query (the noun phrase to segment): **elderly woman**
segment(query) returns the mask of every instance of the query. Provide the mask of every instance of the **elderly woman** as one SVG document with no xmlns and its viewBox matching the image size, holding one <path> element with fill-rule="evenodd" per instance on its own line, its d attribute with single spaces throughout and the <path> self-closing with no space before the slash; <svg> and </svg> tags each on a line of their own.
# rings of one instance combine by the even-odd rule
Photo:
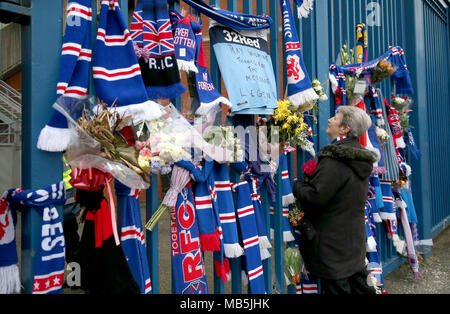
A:
<svg viewBox="0 0 450 314">
<path fill-rule="evenodd" d="M 318 164 L 313 176 L 302 182 L 296 182 L 293 189 L 293 193 L 305 213 L 305 220 L 299 229 L 302 234 L 300 248 L 307 270 L 314 275 L 321 278 L 321 285 L 325 294 L 372 294 L 376 291 L 367 284 L 367 274 L 365 263 L 366 250 L 365 243 L 366 239 L 365 230 L 365 204 L 368 192 L 369 178 L 373 168 L 373 164 L 377 159 L 375 154 L 361 146 L 358 140 L 368 129 L 371 125 L 370 117 L 361 109 L 351 106 L 341 106 L 338 113 L 328 121 L 328 127 L 326 131 L 332 143 L 321 150 L 318 155 Z"/>
</svg>

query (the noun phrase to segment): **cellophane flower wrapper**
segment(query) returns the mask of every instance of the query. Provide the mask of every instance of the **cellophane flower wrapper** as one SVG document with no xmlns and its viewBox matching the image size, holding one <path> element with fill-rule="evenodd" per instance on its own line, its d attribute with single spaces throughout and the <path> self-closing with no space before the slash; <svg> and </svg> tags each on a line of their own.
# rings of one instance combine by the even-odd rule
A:
<svg viewBox="0 0 450 314">
<path fill-rule="evenodd" d="M 286 285 L 294 285 L 300 282 L 302 269 L 303 269 L 303 260 L 300 251 L 298 247 L 290 247 L 285 250 L 284 257 L 284 268 L 286 280 Z"/>
<path fill-rule="evenodd" d="M 203 136 L 204 136 L 205 141 L 211 144 L 216 147 L 220 147 L 226 150 L 232 151 L 234 153 L 225 161 L 230 162 L 240 162 L 244 160 L 244 151 L 239 138 L 235 136 L 235 133 L 232 127 L 228 126 L 213 126 L 206 129 Z"/>
<path fill-rule="evenodd" d="M 52 107 L 63 114 L 67 119 L 69 127 L 75 135 L 66 152 L 66 158 L 71 166 L 81 169 L 95 168 L 106 173 L 109 173 L 123 184 L 133 189 L 146 189 L 150 187 L 149 183 L 144 180 L 143 177 L 122 162 L 108 158 L 105 158 L 102 152 L 102 145 L 85 131 L 77 122 L 82 115 L 84 110 L 91 112 L 92 103 L 92 99 L 75 100 L 72 98 L 60 96 Z"/>
<path fill-rule="evenodd" d="M 142 163 L 149 162 L 150 171 L 154 173 L 160 173 L 166 167 L 171 166 L 176 162 L 183 160 L 192 160 L 192 148 L 198 149 L 210 157 L 218 162 L 225 162 L 230 159 L 233 154 L 231 150 L 208 143 L 203 138 L 201 125 L 199 129 L 199 127 L 191 125 L 171 103 L 169 105 L 162 107 L 163 115 L 158 119 L 145 122 L 146 132 L 142 135 L 137 143 L 137 148 L 139 151 L 139 157 Z"/>
</svg>

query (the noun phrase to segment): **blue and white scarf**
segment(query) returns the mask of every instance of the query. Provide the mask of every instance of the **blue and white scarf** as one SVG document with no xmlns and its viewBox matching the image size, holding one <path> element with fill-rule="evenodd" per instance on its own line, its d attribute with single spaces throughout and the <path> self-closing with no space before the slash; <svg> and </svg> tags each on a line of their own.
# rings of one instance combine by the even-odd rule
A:
<svg viewBox="0 0 450 314">
<path fill-rule="evenodd" d="M 91 29 L 92 17 L 91 0 L 72 0 L 68 2 L 65 32 L 61 53 L 59 81 L 58 79 L 56 93 L 57 97 L 63 97 L 78 99 L 86 99 L 88 94 L 89 74 L 92 52 Z M 38 139 L 37 146 L 39 149 L 52 152 L 60 152 L 66 150 L 77 134 L 69 127 L 66 117 L 57 110 L 53 110 L 51 117 L 47 124 L 41 131 Z"/>
<path fill-rule="evenodd" d="M 191 20 L 188 16 L 184 17 L 178 12 L 174 10 L 169 10 L 169 14 L 173 30 L 173 36 L 176 58 L 179 70 L 188 73 L 193 72 L 197 74 L 198 70 L 195 64 L 197 52 L 196 34 L 200 31 L 200 37 L 201 35 L 201 25 Z"/>
<path fill-rule="evenodd" d="M 260 185 L 258 185 L 259 180 L 253 176 L 251 178 L 247 179 L 247 181 L 251 187 L 251 196 L 254 209 L 255 213 L 257 228 L 259 238 L 260 250 L 262 260 L 269 258 L 271 255 L 269 250 L 272 246 L 269 240 L 267 231 L 266 226 L 266 222 L 264 217 L 260 194 L 259 193 Z"/>
<path fill-rule="evenodd" d="M 35 258 L 35 267 L 33 277 L 33 283 L 32 294 L 56 294 L 61 292 L 64 279 L 65 251 L 65 240 L 63 231 L 62 218 L 55 206 L 65 204 L 65 184 L 63 180 L 59 184 L 53 184 L 46 188 L 35 190 L 26 190 L 16 194 L 11 200 L 11 206 L 15 207 L 23 206 L 37 211 L 42 216 L 42 229 L 39 248 Z"/>
<path fill-rule="evenodd" d="M 200 12 L 212 19 L 223 25 L 239 30 L 251 30 L 266 29 L 270 27 L 272 23 L 272 20 L 270 16 L 258 16 L 247 14 L 243 14 L 220 9 L 212 7 L 206 3 L 202 0 L 182 0 L 186 3 Z"/>
<path fill-rule="evenodd" d="M 140 210 L 139 195 L 140 190 L 131 189 L 115 180 L 115 190 L 117 198 L 117 209 L 122 212 L 122 218 L 120 238 L 122 248 L 128 262 L 132 274 L 137 284 L 139 285 L 141 294 L 152 294 L 152 289 L 145 243 L 144 230 L 142 222 Z"/>
<path fill-rule="evenodd" d="M 220 164 L 216 162 L 213 167 L 214 187 L 212 193 L 214 206 L 218 209 L 221 227 L 222 227 L 225 256 L 228 258 L 236 258 L 242 255 L 244 252 L 243 248 L 240 246 L 236 221 L 235 207 L 229 177 L 228 168 L 226 164 Z"/>
<path fill-rule="evenodd" d="M 356 75 L 364 76 L 371 73 L 378 63 L 383 60 L 391 63 L 393 67 L 398 69 L 392 74 L 391 77 L 395 84 L 397 93 L 411 94 L 413 91 L 410 75 L 405 62 L 404 52 L 401 47 L 397 46 L 398 47 L 392 47 L 377 59 L 363 63 L 339 66 L 334 63 L 330 65 L 329 77 L 333 93 L 339 95 L 340 103 L 336 105 L 335 111 L 341 105 L 347 105 L 346 92 L 346 82 L 345 75 L 358 76 Z M 377 118 L 381 116 L 380 110 L 382 106 L 378 99 L 377 93 L 371 82 L 367 82 L 369 85 L 369 95 L 375 102 L 372 104 L 376 111 Z"/>
<path fill-rule="evenodd" d="M 174 281 L 175 293 L 180 294 L 208 294 L 208 289 L 203 258 L 199 238 L 199 232 L 191 184 L 189 183 L 179 194 L 177 198 L 176 206 L 171 209 L 171 231 L 172 253 L 172 270 Z"/>
<path fill-rule="evenodd" d="M 23 190 L 17 189 L 11 189 L 5 192 L 4 192 L 0 199 L 0 294 L 5 294 L 20 293 L 20 278 L 18 266 L 18 258 L 16 244 L 16 231 L 15 227 L 17 222 L 17 215 L 16 210 L 9 203 L 12 197 Z"/>
<path fill-rule="evenodd" d="M 126 112 L 126 114 L 132 116 L 135 123 L 155 119 L 161 116 L 161 112 L 158 104 L 150 100 L 147 94 L 142 77 L 140 67 L 135 53 L 131 36 L 124 19 L 117 0 L 102 0 L 100 13 L 99 24 L 95 49 L 93 57 L 93 75 L 95 87 L 98 98 L 110 107 L 116 105 L 115 111 L 122 115 Z M 97 104 L 95 111 L 100 110 L 101 106 Z"/>
<path fill-rule="evenodd" d="M 287 97 L 292 102 L 295 107 L 299 108 L 304 112 L 311 110 L 319 97 L 312 87 L 312 83 L 307 72 L 304 62 L 300 44 L 294 22 L 292 11 L 289 0 L 280 0 L 280 5 L 282 13 L 285 50 L 287 73 Z"/>
<path fill-rule="evenodd" d="M 282 195 L 282 212 L 283 242 L 290 242 L 295 240 L 295 239 L 292 233 L 292 227 L 288 219 L 289 212 L 292 208 L 292 206 L 295 202 L 295 198 L 292 193 L 292 189 L 291 182 L 289 177 L 288 158 L 287 152 L 284 150 L 279 159 L 279 170 L 281 173 Z M 275 213 L 275 206 L 273 202 L 270 207 L 271 219 L 271 233 L 273 233 L 275 227 L 274 225 L 275 217 L 273 216 Z M 270 237 L 273 238 L 273 236 Z"/>
<path fill-rule="evenodd" d="M 236 212 L 239 220 L 240 232 L 245 253 L 245 261 L 246 271 L 250 288 L 251 294 L 266 294 L 265 285 L 260 250 L 259 239 L 256 222 L 255 213 L 250 193 L 250 189 L 247 181 L 242 181 L 231 186 L 233 190 L 237 195 L 236 200 Z"/>
</svg>

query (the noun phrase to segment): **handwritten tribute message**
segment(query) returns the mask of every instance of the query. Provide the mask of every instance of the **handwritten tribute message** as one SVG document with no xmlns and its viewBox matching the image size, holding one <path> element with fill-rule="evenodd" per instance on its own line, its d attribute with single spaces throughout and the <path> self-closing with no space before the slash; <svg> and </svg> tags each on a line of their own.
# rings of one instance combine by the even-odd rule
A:
<svg viewBox="0 0 450 314">
<path fill-rule="evenodd" d="M 277 107 L 277 94 L 275 78 L 268 48 L 267 40 L 263 37 L 253 37 L 246 34 L 250 32 L 240 32 L 221 26 L 215 26 L 210 29 L 210 35 L 211 41 L 228 94 L 228 96 L 233 105 L 232 110 L 233 113 L 258 114 L 273 114 L 273 110 Z"/>
</svg>

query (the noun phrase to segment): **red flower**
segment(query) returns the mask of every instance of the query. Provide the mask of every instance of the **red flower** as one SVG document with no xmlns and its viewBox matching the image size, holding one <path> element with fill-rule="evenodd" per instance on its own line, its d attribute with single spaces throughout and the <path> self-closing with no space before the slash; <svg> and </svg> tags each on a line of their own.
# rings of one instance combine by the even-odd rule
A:
<svg viewBox="0 0 450 314">
<path fill-rule="evenodd" d="M 312 177 L 316 169 L 318 162 L 313 159 L 311 159 L 303 165 L 302 169 L 304 173 L 311 177 Z"/>
</svg>

